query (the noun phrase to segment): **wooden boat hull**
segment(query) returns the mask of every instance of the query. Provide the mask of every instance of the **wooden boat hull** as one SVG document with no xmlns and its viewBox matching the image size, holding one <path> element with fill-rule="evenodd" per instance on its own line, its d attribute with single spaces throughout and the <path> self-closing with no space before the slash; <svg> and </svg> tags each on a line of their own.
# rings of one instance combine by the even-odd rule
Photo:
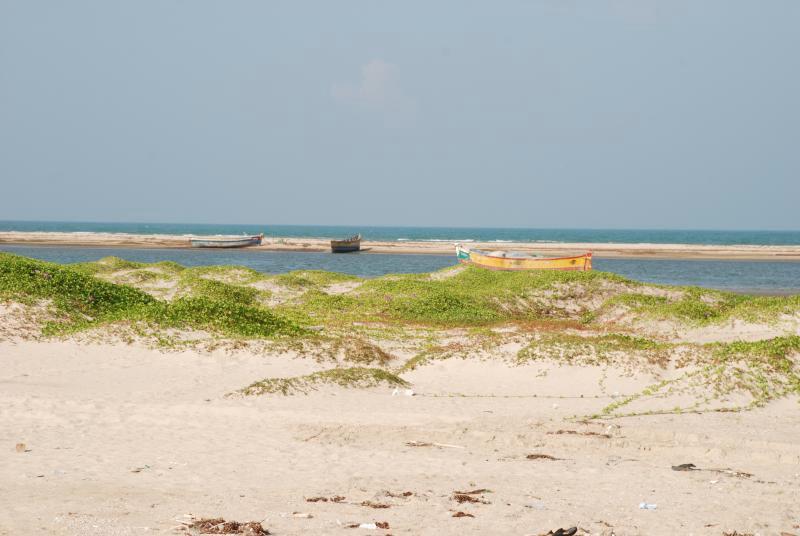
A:
<svg viewBox="0 0 800 536">
<path fill-rule="evenodd" d="M 334 253 L 343 253 L 356 252 L 360 250 L 361 236 L 357 235 L 349 239 L 341 240 L 331 240 L 331 251 Z"/>
<path fill-rule="evenodd" d="M 582 255 L 567 257 L 552 258 L 518 257 L 505 257 L 493 255 L 481 251 L 464 248 L 457 246 L 456 253 L 460 262 L 495 270 L 550 270 L 573 271 L 588 271 L 592 269 L 592 253 L 588 252 Z"/>
<path fill-rule="evenodd" d="M 238 248 L 261 245 L 263 238 L 263 234 L 244 237 L 207 238 L 194 238 L 190 239 L 190 245 L 194 248 Z"/>
</svg>

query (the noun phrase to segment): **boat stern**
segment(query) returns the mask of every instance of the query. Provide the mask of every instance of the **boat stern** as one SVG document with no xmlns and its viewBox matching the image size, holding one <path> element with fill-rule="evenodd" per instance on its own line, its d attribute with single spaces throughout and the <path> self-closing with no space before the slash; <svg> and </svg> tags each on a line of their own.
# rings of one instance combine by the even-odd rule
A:
<svg viewBox="0 0 800 536">
<path fill-rule="evenodd" d="M 463 248 L 460 244 L 456 244 L 456 253 L 457 259 L 461 262 L 470 262 L 470 253 L 468 249 Z"/>
</svg>

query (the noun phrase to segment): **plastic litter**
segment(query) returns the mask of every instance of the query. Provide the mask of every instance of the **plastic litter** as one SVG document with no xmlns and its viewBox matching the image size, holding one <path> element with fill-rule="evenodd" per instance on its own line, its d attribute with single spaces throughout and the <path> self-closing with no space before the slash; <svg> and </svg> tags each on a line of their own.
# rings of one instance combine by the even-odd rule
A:
<svg viewBox="0 0 800 536">
<path fill-rule="evenodd" d="M 527 508 L 538 510 L 545 510 L 546 506 L 544 502 L 542 501 L 534 501 L 534 502 L 522 505 L 526 508 Z"/>
<path fill-rule="evenodd" d="M 415 392 L 411 389 L 406 389 L 400 390 L 402 389 L 395 388 L 392 393 L 392 396 L 404 395 L 407 396 L 415 396 Z"/>
<path fill-rule="evenodd" d="M 649 510 L 653 510 L 657 509 L 657 505 L 655 504 L 644 502 L 639 503 L 639 508 L 642 509 Z"/>
</svg>

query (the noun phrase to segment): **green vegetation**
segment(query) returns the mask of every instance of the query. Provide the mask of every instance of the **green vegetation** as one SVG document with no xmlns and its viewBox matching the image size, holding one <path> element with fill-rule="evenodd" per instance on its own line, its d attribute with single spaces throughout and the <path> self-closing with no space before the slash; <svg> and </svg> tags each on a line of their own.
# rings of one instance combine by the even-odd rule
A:
<svg viewBox="0 0 800 536">
<path fill-rule="evenodd" d="M 300 270 L 274 276 L 273 281 L 278 284 L 295 289 L 319 289 L 336 283 L 360 281 L 359 277 L 346 274 L 316 270 Z"/>
<path fill-rule="evenodd" d="M 601 272 L 498 272 L 469 267 L 450 277 L 435 279 L 426 274 L 391 275 L 365 281 L 355 292 L 344 295 L 330 295 L 320 291 L 309 291 L 289 307 L 332 322 L 346 322 L 376 320 L 438 326 L 470 326 L 536 319 L 569 317 L 569 313 L 552 306 L 541 295 L 545 291 L 551 294 L 564 293 L 571 284 L 578 285 L 587 293 L 599 289 L 604 283 L 613 282 L 636 285 L 618 276 Z"/>
<path fill-rule="evenodd" d="M 714 363 L 721 363 L 745 359 L 761 364 L 777 371 L 789 372 L 794 368 L 794 362 L 789 358 L 793 355 L 800 354 L 800 336 L 791 335 L 764 340 L 750 342 L 742 341 L 737 341 L 729 343 L 712 343 L 706 346 L 712 350 L 712 355 Z"/>
<path fill-rule="evenodd" d="M 374 368 L 355 367 L 351 368 L 338 368 L 322 371 L 299 377 L 265 379 L 254 383 L 237 392 L 247 396 L 269 394 L 276 394 L 289 395 L 297 393 L 307 394 L 310 390 L 315 390 L 321 385 L 335 385 L 347 388 L 367 388 L 382 385 L 393 387 L 405 387 L 410 384 L 398 376 L 382 369 Z"/>
<path fill-rule="evenodd" d="M 793 335 L 752 342 L 739 341 L 728 343 L 713 343 L 706 346 L 712 353 L 705 371 L 706 380 L 715 385 L 719 392 L 742 391 L 749 392 L 753 399 L 753 405 L 760 406 L 768 401 L 791 393 L 800 394 L 800 336 Z"/>
<path fill-rule="evenodd" d="M 393 356 L 376 345 L 360 338 L 346 337 L 342 337 L 333 339 L 330 350 L 331 354 L 335 356 L 341 354 L 344 361 L 367 365 L 375 363 L 384 366 L 392 361 Z"/>
<path fill-rule="evenodd" d="M 216 266 L 203 266 L 187 268 L 182 269 L 181 274 L 183 278 L 195 279 L 204 278 L 210 280 L 214 280 L 232 284 L 246 284 L 255 282 L 266 278 L 263 274 L 249 268 L 240 266 L 233 266 L 220 265 Z"/>
<path fill-rule="evenodd" d="M 267 291 L 260 291 L 252 287 L 227 283 L 222 281 L 201 277 L 202 272 L 187 268 L 180 276 L 179 283 L 180 295 L 207 299 L 212 301 L 232 303 L 243 305 L 255 305 L 258 297 L 269 295 Z"/>
<path fill-rule="evenodd" d="M 657 295 L 638 291 L 643 285 L 616 275 L 602 272 L 498 272 L 474 267 L 441 270 L 446 277 L 432 277 L 428 274 L 391 275 L 367 280 L 348 275 L 314 270 L 303 270 L 272 276 L 238 266 L 185 267 L 169 262 L 144 264 L 108 257 L 97 262 L 72 265 L 72 269 L 108 280 L 139 287 L 157 296 L 162 296 L 149 283 L 173 283 L 178 289 L 167 297 L 200 297 L 258 307 L 273 298 L 274 312 L 301 324 L 309 320 L 329 326 L 346 326 L 356 322 L 373 322 L 438 327 L 464 326 L 469 327 L 548 320 L 569 320 L 591 325 L 599 322 L 603 311 L 622 306 L 634 316 L 673 320 L 685 324 L 705 324 L 735 318 L 756 321 L 772 321 L 783 315 L 800 312 L 800 297 L 776 297 L 748 296 L 690 287 L 684 288 L 650 285 L 661 290 Z M 354 283 L 348 292 L 330 293 L 327 288 L 338 283 Z"/>
<path fill-rule="evenodd" d="M 113 256 L 109 256 L 94 262 L 79 263 L 68 265 L 72 269 L 89 274 L 101 274 L 124 270 L 138 269 L 147 266 L 146 264 L 129 261 Z"/>
<path fill-rule="evenodd" d="M 616 357 L 621 355 L 629 359 L 634 355 L 643 356 L 647 362 L 654 364 L 663 364 L 668 359 L 670 350 L 675 345 L 657 342 L 649 339 L 621 334 L 610 334 L 582 336 L 581 334 L 557 333 L 545 333 L 518 352 L 517 359 L 520 363 L 532 360 L 553 359 L 573 364 L 608 364 Z"/>
<path fill-rule="evenodd" d="M 112 284 L 95 278 L 82 272 L 70 268 L 0 252 L 0 296 L 6 299 L 14 299 L 28 303 L 39 300 L 51 300 L 58 312 L 73 321 L 84 320 L 94 320 L 111 317 L 122 313 L 153 305 L 156 300 L 149 295 L 129 286 Z"/>
<path fill-rule="evenodd" d="M 62 321 L 45 325 L 45 333 L 67 332 L 114 322 L 148 322 L 160 327 L 173 327 L 203 329 L 235 337 L 270 337 L 280 335 L 297 335 L 306 332 L 299 325 L 267 309 L 253 306 L 244 299 L 252 296 L 249 292 L 234 288 L 219 287 L 210 282 L 210 286 L 202 286 L 199 296 L 180 298 L 172 302 L 161 301 L 142 291 L 127 285 L 110 283 L 89 275 L 85 269 L 77 269 L 0 252 L 0 297 L 30 303 L 49 299 Z"/>
<path fill-rule="evenodd" d="M 711 343 L 698 348 L 693 363 L 700 366 L 672 380 L 664 380 L 635 394 L 616 401 L 604 408 L 592 418 L 614 417 L 661 413 L 678 413 L 686 411 L 738 411 L 762 406 L 771 401 L 791 394 L 800 395 L 800 336 L 792 335 L 752 342 L 737 341 L 728 343 Z M 684 392 L 703 392 L 706 396 L 685 408 L 678 406 L 669 410 L 622 413 L 618 411 L 634 402 L 649 399 L 662 398 Z M 746 395 L 750 402 L 735 405 L 725 404 L 726 400 L 735 394 Z"/>
<path fill-rule="evenodd" d="M 780 297 L 748 296 L 698 288 L 645 285 L 603 272 L 500 272 L 471 267 L 450 268 L 434 274 L 390 275 L 371 279 L 308 269 L 274 276 L 237 266 L 185 267 L 169 262 L 142 264 L 111 257 L 92 263 L 58 265 L 0 252 L 0 299 L 44 306 L 49 314 L 39 316 L 44 335 L 61 334 L 105 326 L 122 326 L 119 332 L 148 336 L 164 347 L 184 343 L 171 328 L 208 332 L 216 343 L 245 344 L 248 339 L 268 339 L 271 349 L 285 349 L 318 359 L 358 365 L 357 369 L 339 368 L 302 377 L 265 380 L 246 388 L 247 394 L 262 392 L 304 392 L 326 382 L 345 386 L 404 385 L 403 380 L 379 367 L 392 367 L 394 356 L 380 347 L 388 344 L 414 356 L 398 367 L 401 372 L 413 370 L 435 359 L 497 354 L 495 347 L 512 342 L 528 343 L 517 355 L 517 363 L 542 359 L 578 364 L 639 366 L 686 367 L 686 372 L 607 406 L 597 416 L 618 416 L 633 404 L 680 393 L 703 392 L 703 398 L 691 407 L 670 410 L 685 411 L 714 407 L 731 409 L 728 399 L 732 393 L 749 397 L 749 408 L 790 393 L 800 394 L 800 337 L 795 335 L 754 342 L 715 343 L 706 345 L 672 344 L 616 332 L 649 327 L 631 322 L 645 318 L 669 320 L 675 326 L 698 326 L 738 319 L 766 323 L 800 313 L 800 296 Z"/>
<path fill-rule="evenodd" d="M 734 318 L 752 321 L 773 321 L 785 314 L 791 315 L 800 312 L 800 296 L 753 296 L 693 287 L 675 288 L 681 296 L 675 300 L 664 296 L 657 296 L 634 293 L 625 293 L 614 296 L 604 304 L 604 308 L 616 305 L 624 305 L 640 315 L 653 318 L 677 320 L 689 324 L 701 325 L 721 322 Z"/>
<path fill-rule="evenodd" d="M 141 264 L 109 256 L 94 263 L 61 266 L 4 254 L 0 262 L 8 280 L 2 283 L 5 294 L 13 290 L 17 299 L 43 298 L 55 300 L 60 312 L 69 316 L 84 315 L 97 321 L 119 311 L 156 303 L 149 296 L 171 298 L 177 303 L 174 311 L 149 312 L 144 317 L 174 319 L 176 314 L 187 314 L 195 322 L 197 311 L 212 311 L 251 318 L 269 316 L 299 325 L 321 324 L 328 328 L 345 327 L 358 323 L 428 326 L 433 328 L 490 326 L 495 324 L 568 321 L 591 326 L 601 321 L 603 311 L 623 305 L 632 315 L 675 320 L 689 325 L 716 322 L 732 318 L 767 321 L 800 311 L 800 297 L 755 297 L 702 289 L 661 287 L 658 296 L 637 291 L 643 285 L 605 272 L 500 272 L 467 267 L 445 277 L 432 277 L 428 274 L 392 275 L 366 280 L 349 275 L 307 270 L 272 276 L 238 266 L 221 266 L 186 268 L 171 262 Z M 234 328 L 236 321 L 212 322 L 208 319 L 199 325 L 228 334 L 264 333 L 270 330 Z M 56 282 L 48 285 L 43 277 L 22 279 L 19 270 L 57 274 Z M 614 344 L 621 351 L 630 350 L 620 340 L 595 341 L 606 354 Z M 84 285 L 86 291 L 52 286 L 68 279 Z M 329 286 L 341 283 L 355 283 L 336 294 L 327 292 Z"/>
<path fill-rule="evenodd" d="M 142 320 L 152 322 L 161 327 L 190 328 L 201 329 L 233 337 L 266 338 L 281 335 L 301 335 L 306 333 L 305 329 L 290 320 L 277 315 L 266 309 L 230 301 L 217 300 L 206 297 L 180 298 L 170 303 L 157 302 L 157 306 L 141 310 L 129 316 L 129 320 Z"/>
</svg>

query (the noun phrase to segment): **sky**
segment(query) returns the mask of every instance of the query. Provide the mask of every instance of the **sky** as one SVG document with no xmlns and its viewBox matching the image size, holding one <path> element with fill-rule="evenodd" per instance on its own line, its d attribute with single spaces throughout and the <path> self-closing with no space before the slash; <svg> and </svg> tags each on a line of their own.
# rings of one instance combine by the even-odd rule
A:
<svg viewBox="0 0 800 536">
<path fill-rule="evenodd" d="M 740 1 L 734 0 L 371 1 L 41 0 L 0 0 L 0 220 L 19 220 L 592 228 L 800 229 L 800 2 L 793 0 Z"/>
</svg>

